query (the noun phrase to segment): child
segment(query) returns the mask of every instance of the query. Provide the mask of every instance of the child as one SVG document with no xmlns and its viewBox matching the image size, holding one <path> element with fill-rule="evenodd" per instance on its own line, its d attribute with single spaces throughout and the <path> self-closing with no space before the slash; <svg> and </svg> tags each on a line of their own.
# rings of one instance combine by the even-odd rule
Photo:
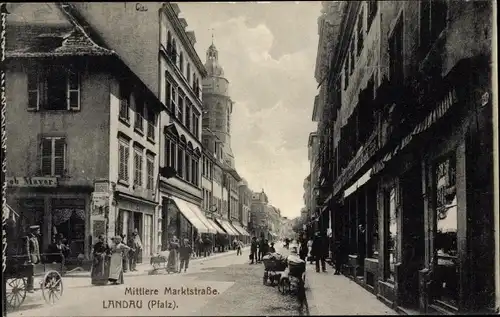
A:
<svg viewBox="0 0 500 317">
<path fill-rule="evenodd" d="M 184 239 L 184 244 L 180 247 L 179 251 L 180 265 L 180 271 L 178 272 L 181 272 L 183 268 L 185 273 L 187 269 L 189 264 L 189 260 L 192 252 L 192 249 L 189 243 L 189 239 Z"/>
</svg>

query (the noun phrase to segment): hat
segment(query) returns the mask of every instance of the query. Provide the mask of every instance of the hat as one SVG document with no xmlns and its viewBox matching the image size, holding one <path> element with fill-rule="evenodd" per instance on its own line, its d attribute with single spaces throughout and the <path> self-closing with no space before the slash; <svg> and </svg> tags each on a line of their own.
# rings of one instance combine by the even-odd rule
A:
<svg viewBox="0 0 500 317">
<path fill-rule="evenodd" d="M 40 229 L 40 226 L 38 225 L 33 225 L 28 228 L 31 230 L 35 230 Z"/>
</svg>

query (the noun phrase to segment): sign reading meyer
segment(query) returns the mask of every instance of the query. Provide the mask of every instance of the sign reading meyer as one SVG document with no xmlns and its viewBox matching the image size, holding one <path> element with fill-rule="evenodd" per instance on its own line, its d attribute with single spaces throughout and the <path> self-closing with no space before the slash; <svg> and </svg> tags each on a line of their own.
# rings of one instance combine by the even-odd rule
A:
<svg viewBox="0 0 500 317">
<path fill-rule="evenodd" d="M 56 177 L 6 177 L 7 186 L 12 187 L 57 187 L 58 183 Z"/>
</svg>

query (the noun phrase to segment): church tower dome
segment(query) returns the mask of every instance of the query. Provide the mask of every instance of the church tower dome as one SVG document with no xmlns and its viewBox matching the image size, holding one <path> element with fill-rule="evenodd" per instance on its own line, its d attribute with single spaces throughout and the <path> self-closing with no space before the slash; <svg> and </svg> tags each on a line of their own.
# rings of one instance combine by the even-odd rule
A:
<svg viewBox="0 0 500 317">
<path fill-rule="evenodd" d="M 205 67 L 208 73 L 208 76 L 219 77 L 224 77 L 224 71 L 221 65 L 219 64 L 218 59 L 218 51 L 214 44 L 212 43 L 208 49 L 206 53 L 206 60 Z"/>
</svg>

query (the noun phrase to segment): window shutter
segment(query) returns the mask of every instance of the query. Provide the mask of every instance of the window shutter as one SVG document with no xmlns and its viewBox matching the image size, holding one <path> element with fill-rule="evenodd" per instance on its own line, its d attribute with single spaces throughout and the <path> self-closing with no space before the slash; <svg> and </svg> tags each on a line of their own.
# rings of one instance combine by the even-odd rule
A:
<svg viewBox="0 0 500 317">
<path fill-rule="evenodd" d="M 42 138 L 41 149 L 41 173 L 43 176 L 52 175 L 52 139 L 48 138 L 44 138 L 43 140 Z"/>
<path fill-rule="evenodd" d="M 54 175 L 60 176 L 64 175 L 65 165 L 65 157 L 66 147 L 65 140 L 61 138 L 59 139 L 55 139 L 54 142 Z"/>
<path fill-rule="evenodd" d="M 80 110 L 80 77 L 78 72 L 69 70 L 68 74 L 68 78 L 67 76 L 68 83 L 67 96 L 67 101 L 68 109 L 71 110 L 76 110 L 74 111 Z"/>
<path fill-rule="evenodd" d="M 123 164 L 124 166 L 124 158 L 123 147 L 120 143 L 119 148 L 119 155 L 118 160 L 119 160 L 118 164 L 119 166 L 118 177 L 119 179 L 123 179 L 124 173 Z"/>
<path fill-rule="evenodd" d="M 129 158 L 129 149 L 126 145 L 124 148 L 124 177 L 127 182 L 129 180 L 129 176 L 128 172 L 129 170 L 128 166 Z"/>
</svg>

